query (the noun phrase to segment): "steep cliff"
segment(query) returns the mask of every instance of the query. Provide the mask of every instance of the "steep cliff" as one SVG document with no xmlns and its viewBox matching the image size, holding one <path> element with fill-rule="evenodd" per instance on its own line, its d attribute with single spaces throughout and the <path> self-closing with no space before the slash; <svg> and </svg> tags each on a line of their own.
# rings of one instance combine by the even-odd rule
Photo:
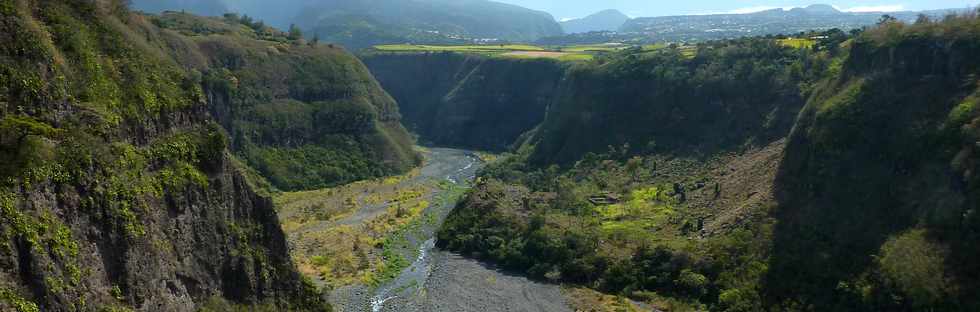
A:
<svg viewBox="0 0 980 312">
<path fill-rule="evenodd" d="M 131 14 L 121 1 L 2 0 L 0 8 L 0 220 L 0 310 L 31 311 L 192 311 L 200 308 L 233 309 L 235 305 L 263 306 L 270 310 L 329 310 L 309 284 L 304 282 L 293 265 L 271 201 L 257 194 L 245 177 L 246 167 L 231 156 L 230 146 L 247 156 L 248 146 L 293 148 L 297 143 L 261 138 L 262 132 L 287 131 L 285 127 L 255 130 L 247 123 L 266 114 L 250 114 L 259 104 L 284 102 L 314 106 L 314 117 L 329 121 L 329 133 L 308 133 L 303 128 L 297 137 L 337 137 L 351 148 L 394 150 L 393 154 L 371 150 L 364 162 L 415 157 L 389 144 L 398 139 L 397 110 L 355 58 L 338 50 L 305 46 L 268 30 L 257 31 L 211 19 L 172 19 Z M 227 28 L 234 32 L 201 36 L 201 32 Z M 183 20 L 199 31 L 181 29 Z M 339 145 L 316 145 L 328 151 Z M 327 69 L 331 74 L 306 72 Z"/>
<path fill-rule="evenodd" d="M 537 165 L 571 164 L 588 153 L 601 154 L 615 148 L 625 147 L 627 153 L 640 154 L 667 151 L 677 154 L 694 154 L 711 155 L 721 150 L 732 150 L 744 145 L 765 146 L 787 134 L 799 109 L 805 104 L 800 84 L 809 78 L 800 69 L 808 67 L 817 72 L 822 66 L 799 51 L 784 47 L 770 40 L 748 40 L 719 42 L 701 47 L 696 55 L 689 57 L 674 48 L 646 55 L 625 55 L 573 67 L 562 82 L 546 118 L 530 142 L 535 145 L 529 161 Z"/>
<path fill-rule="evenodd" d="M 140 29 L 144 33 L 157 39 L 150 42 L 174 56 L 175 61 L 188 68 L 201 80 L 213 116 L 230 133 L 233 150 L 250 166 L 256 169 L 275 186 L 283 190 L 314 189 L 404 172 L 418 163 L 419 159 L 412 149 L 413 142 L 401 124 L 398 105 L 378 84 L 364 65 L 353 55 L 333 46 L 304 44 L 302 40 L 292 40 L 282 32 L 235 18 L 205 18 L 179 13 L 166 13 L 161 16 L 146 17 L 158 28 Z"/>
<path fill-rule="evenodd" d="M 548 106 L 556 95 L 558 85 L 567 66 L 559 62 L 545 59 L 517 59 L 497 58 L 451 53 L 422 53 L 418 54 L 372 54 L 361 57 L 384 87 L 399 103 L 406 126 L 418 134 L 424 143 L 498 151 L 505 151 L 524 133 L 533 129 L 543 120 Z"/>
<path fill-rule="evenodd" d="M 941 23 L 889 24 L 855 38 L 841 72 L 826 79 L 802 112 L 789 141 L 776 184 L 779 226 L 775 230 L 774 256 L 769 277 L 771 301 L 782 303 L 823 306 L 831 310 L 976 310 L 978 289 L 977 241 L 980 225 L 976 210 L 978 206 L 978 118 L 977 101 L 980 46 L 977 45 L 980 22 L 973 16 L 950 18 Z"/>
</svg>

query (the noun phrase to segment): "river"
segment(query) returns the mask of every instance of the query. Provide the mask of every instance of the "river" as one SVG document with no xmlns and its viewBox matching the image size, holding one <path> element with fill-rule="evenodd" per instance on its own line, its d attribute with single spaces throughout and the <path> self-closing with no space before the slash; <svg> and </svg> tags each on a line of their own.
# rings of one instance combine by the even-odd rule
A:
<svg viewBox="0 0 980 312">
<path fill-rule="evenodd" d="M 428 153 L 425 165 L 421 171 L 420 182 L 433 179 L 445 181 L 447 186 L 434 191 L 431 196 L 435 199 L 425 213 L 432 218 L 419 229 L 408 234 L 409 247 L 398 251 L 408 259 L 414 259 L 412 264 L 391 281 L 373 289 L 363 286 L 353 286 L 334 290 L 329 297 L 337 310 L 346 312 L 431 311 L 439 312 L 460 311 L 488 312 L 505 311 L 572 311 L 567 305 L 559 286 L 535 282 L 520 276 L 506 273 L 486 264 L 435 248 L 435 233 L 456 204 L 451 195 L 460 193 L 460 188 L 468 187 L 483 164 L 472 152 L 456 149 L 434 148 Z"/>
</svg>

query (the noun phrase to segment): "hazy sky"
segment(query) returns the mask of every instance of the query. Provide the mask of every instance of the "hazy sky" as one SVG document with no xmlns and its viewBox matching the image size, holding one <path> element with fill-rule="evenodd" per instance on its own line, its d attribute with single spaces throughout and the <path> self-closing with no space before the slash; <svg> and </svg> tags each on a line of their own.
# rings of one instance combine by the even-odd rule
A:
<svg viewBox="0 0 980 312">
<path fill-rule="evenodd" d="M 500 2 L 514 4 L 551 13 L 557 19 L 582 17 L 604 9 L 617 9 L 631 16 L 654 16 L 690 14 L 725 13 L 744 13 L 774 8 L 804 6 L 816 3 L 824 3 L 833 5 L 843 10 L 866 11 L 881 11 L 920 10 L 950 8 L 961 8 L 977 6 L 980 0 L 872 0 L 868 1 L 848 0 L 807 1 L 785 0 L 628 0 L 494 0 Z"/>
</svg>

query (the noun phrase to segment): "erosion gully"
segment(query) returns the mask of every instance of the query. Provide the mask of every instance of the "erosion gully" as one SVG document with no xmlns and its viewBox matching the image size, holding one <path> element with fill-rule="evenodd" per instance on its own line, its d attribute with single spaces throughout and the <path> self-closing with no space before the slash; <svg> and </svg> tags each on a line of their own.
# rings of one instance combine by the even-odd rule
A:
<svg viewBox="0 0 980 312">
<path fill-rule="evenodd" d="M 472 183 L 477 172 L 484 164 L 471 151 L 443 148 L 432 148 L 429 153 L 417 183 L 439 182 L 443 187 L 437 188 L 430 194 L 431 204 L 424 213 L 425 222 L 415 229 L 404 234 L 408 243 L 397 250 L 406 259 L 415 259 L 412 263 L 391 281 L 374 288 L 361 285 L 345 287 L 332 291 L 330 298 L 337 311 L 371 312 L 402 311 L 489 311 L 570 311 L 558 286 L 533 282 L 523 277 L 506 273 L 489 265 L 435 248 L 435 233 L 455 206 L 460 193 Z"/>
</svg>

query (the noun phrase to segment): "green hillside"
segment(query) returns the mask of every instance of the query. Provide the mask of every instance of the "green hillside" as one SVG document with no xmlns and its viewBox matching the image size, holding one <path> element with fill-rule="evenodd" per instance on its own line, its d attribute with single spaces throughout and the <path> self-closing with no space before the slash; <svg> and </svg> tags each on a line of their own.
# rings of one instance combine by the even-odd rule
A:
<svg viewBox="0 0 980 312">
<path fill-rule="evenodd" d="M 0 311 L 112 311 L 151 310 L 190 311 L 265 310 L 329 311 L 320 293 L 297 272 L 271 200 L 259 194 L 263 176 L 281 189 L 305 189 L 400 172 L 418 163 L 408 135 L 400 124 L 397 106 L 356 58 L 343 50 L 317 45 L 241 17 L 204 18 L 178 13 L 156 16 L 131 13 L 121 1 L 4 1 L 0 4 L 0 138 Z"/>
<path fill-rule="evenodd" d="M 618 148 L 625 146 L 631 154 L 665 151 L 681 154 L 698 154 L 711 155 L 719 150 L 732 149 L 746 144 L 763 146 L 784 136 L 792 126 L 797 113 L 804 103 L 803 87 L 815 80 L 829 62 L 825 56 L 811 57 L 808 52 L 787 48 L 769 39 L 746 39 L 700 45 L 689 58 L 686 49 L 678 47 L 637 53 L 622 53 L 572 67 L 563 81 L 549 115 L 531 141 L 535 145 L 530 161 L 537 164 L 572 164 L 588 153 L 604 153 L 612 146 Z"/>
<path fill-rule="evenodd" d="M 910 25 L 889 22 L 854 36 L 833 30 L 820 35 L 824 38 L 802 47 L 763 37 L 699 44 L 692 56 L 670 47 L 648 52 L 626 51 L 570 68 L 543 123 L 515 151 L 482 171 L 479 184 L 455 210 L 439 234 L 439 245 L 540 279 L 583 286 L 645 302 L 661 310 L 762 311 L 971 311 L 977 309 L 977 208 L 976 150 L 978 115 L 976 104 L 980 20 L 972 15 Z"/>
<path fill-rule="evenodd" d="M 772 299 L 801 305 L 816 304 L 837 310 L 903 310 L 908 309 L 977 310 L 977 292 L 976 235 L 980 225 L 974 211 L 978 206 L 976 166 L 978 112 L 975 108 L 980 47 L 976 45 L 980 21 L 972 16 L 914 25 L 888 24 L 854 39 L 841 72 L 824 80 L 804 110 L 790 139 L 776 185 L 779 205 L 775 215 L 780 221 L 774 232 L 774 250 L 769 278 Z M 796 289 L 791 295 L 783 290 Z"/>
<path fill-rule="evenodd" d="M 276 187 L 283 190 L 315 189 L 404 172 L 420 160 L 411 149 L 412 141 L 401 125 L 397 104 L 377 83 L 359 60 L 341 49 L 320 45 L 311 45 L 289 38 L 287 34 L 231 16 L 223 18 L 203 18 L 181 13 L 166 13 L 161 16 L 148 17 L 152 23 L 163 28 L 164 42 L 172 41 L 180 44 L 174 53 L 180 57 L 176 60 L 196 72 L 202 79 L 203 90 L 211 103 L 209 110 L 231 135 L 231 148 L 250 166 L 256 169 Z"/>
</svg>

